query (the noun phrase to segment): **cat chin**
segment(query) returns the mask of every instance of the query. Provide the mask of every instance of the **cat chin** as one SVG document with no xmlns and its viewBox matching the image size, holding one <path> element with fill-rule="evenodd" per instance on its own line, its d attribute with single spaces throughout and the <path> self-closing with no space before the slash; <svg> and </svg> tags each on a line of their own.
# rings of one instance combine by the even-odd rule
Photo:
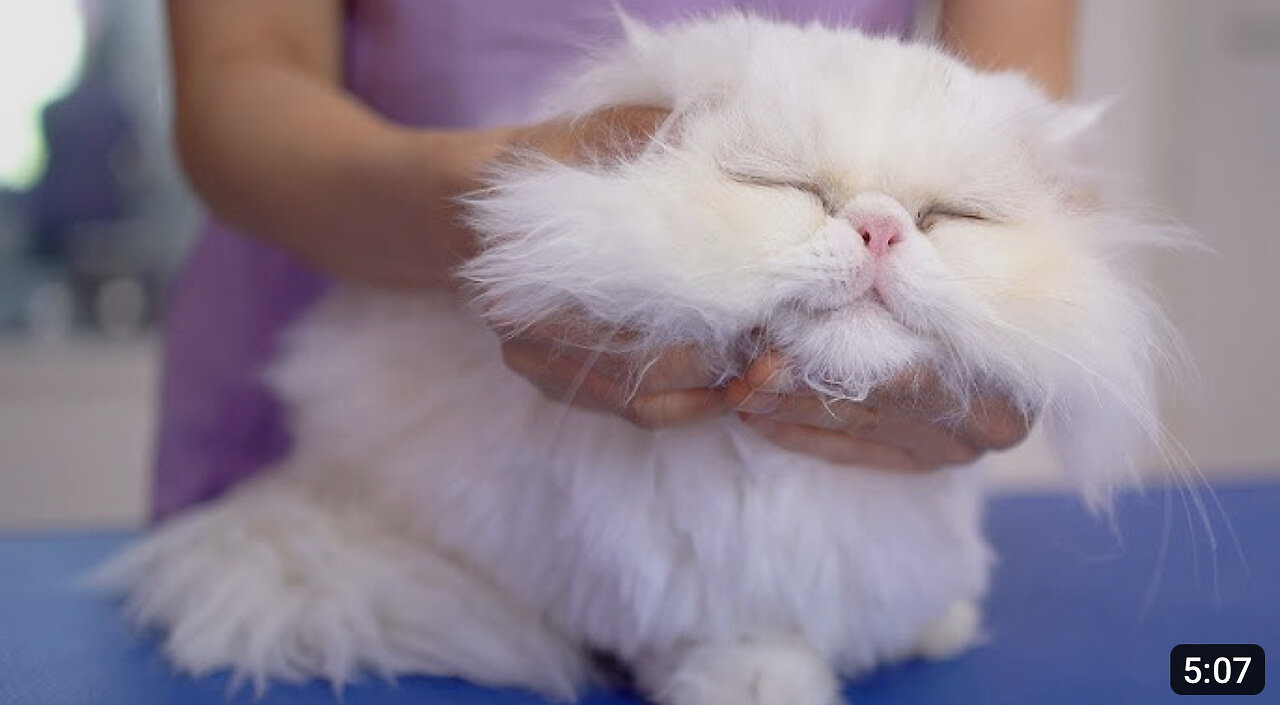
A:
<svg viewBox="0 0 1280 705">
<path fill-rule="evenodd" d="M 770 328 L 774 341 L 799 369 L 793 371 L 797 380 L 829 397 L 863 400 L 874 388 L 885 383 L 912 365 L 931 357 L 931 345 L 897 321 L 889 311 L 875 301 L 865 299 L 852 305 L 835 310 L 818 313 L 793 313 L 771 322 Z"/>
</svg>

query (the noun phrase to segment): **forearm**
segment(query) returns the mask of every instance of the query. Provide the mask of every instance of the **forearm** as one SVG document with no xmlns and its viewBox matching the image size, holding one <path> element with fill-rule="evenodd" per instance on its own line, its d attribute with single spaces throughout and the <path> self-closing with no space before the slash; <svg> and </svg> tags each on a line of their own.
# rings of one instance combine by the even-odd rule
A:
<svg viewBox="0 0 1280 705">
<path fill-rule="evenodd" d="M 179 151 L 191 181 L 214 215 L 254 236 L 282 245 L 316 266 L 337 276 L 385 286 L 416 287 L 448 284 L 448 272 L 471 244 L 469 235 L 453 216 L 453 196 L 471 187 L 475 169 L 504 143 L 505 131 L 469 132 L 414 130 L 394 125 L 359 103 L 341 86 L 341 2 L 332 0 L 168 0 L 175 80 L 176 132 Z"/>
<path fill-rule="evenodd" d="M 206 76 L 207 86 L 194 81 L 181 98 L 177 140 L 190 178 L 215 215 L 251 234 L 284 246 L 316 266 L 339 277 L 398 287 L 429 286 L 445 284 L 448 270 L 469 247 L 465 229 L 457 227 L 449 198 L 467 187 L 464 178 L 499 142 L 495 134 L 415 131 L 390 124 L 331 87 L 284 64 L 249 59 L 228 62 Z"/>
<path fill-rule="evenodd" d="M 1011 69 L 1023 71 L 1042 84 L 1051 95 L 1060 98 L 1069 97 L 1073 88 L 1076 0 L 944 0 L 940 20 L 940 37 L 946 46 L 975 65 L 987 69 Z"/>
</svg>

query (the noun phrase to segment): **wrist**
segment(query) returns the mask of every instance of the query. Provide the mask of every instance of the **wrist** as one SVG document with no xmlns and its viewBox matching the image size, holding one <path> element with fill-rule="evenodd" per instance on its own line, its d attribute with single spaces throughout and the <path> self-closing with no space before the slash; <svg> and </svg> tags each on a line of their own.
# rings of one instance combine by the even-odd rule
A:
<svg viewBox="0 0 1280 705">
<path fill-rule="evenodd" d="M 417 143 L 412 160 L 417 169 L 421 169 L 426 165 L 431 175 L 433 196 L 446 200 L 452 199 L 481 187 L 484 166 L 502 154 L 515 140 L 521 128 L 509 127 L 499 127 L 474 130 L 444 130 L 416 131 L 411 138 Z"/>
<path fill-rule="evenodd" d="M 452 277 L 453 269 L 476 253 L 476 234 L 466 225 L 458 198 L 481 187 L 484 165 L 506 150 L 517 128 L 493 128 L 479 130 L 438 130 L 400 129 L 389 153 L 394 161 L 389 187 L 396 193 L 396 200 L 405 205 L 418 237 L 427 238 L 426 244 L 435 254 L 432 258 L 432 270 L 427 277 L 433 287 L 456 289 L 457 282 Z"/>
</svg>

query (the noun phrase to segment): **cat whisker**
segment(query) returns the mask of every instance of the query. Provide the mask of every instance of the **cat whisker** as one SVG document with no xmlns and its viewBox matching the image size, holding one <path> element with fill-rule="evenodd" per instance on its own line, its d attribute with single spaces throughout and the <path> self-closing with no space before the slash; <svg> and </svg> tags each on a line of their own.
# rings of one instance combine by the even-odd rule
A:
<svg viewBox="0 0 1280 705">
<path fill-rule="evenodd" d="M 1244 569 L 1248 571 L 1248 563 L 1233 525 L 1212 486 L 1186 448 L 1170 433 L 1165 425 L 1119 389 L 1108 379 L 1076 358 L 1050 345 L 1032 333 L 997 319 L 991 319 L 994 323 L 1061 357 L 1088 374 L 1092 380 L 1101 384 L 1113 400 L 1122 404 L 1154 444 L 1161 461 L 1172 472 L 1171 477 L 1183 498 L 1188 514 L 1194 508 L 1208 544 L 1213 565 L 1215 585 L 1217 580 L 1216 554 L 1219 547 L 1218 537 L 1209 508 L 1203 497 L 1207 493 Z"/>
<path fill-rule="evenodd" d="M 640 368 L 636 374 L 631 375 L 632 381 L 628 386 L 627 392 L 624 396 L 624 404 L 629 405 L 635 400 L 643 383 L 645 377 L 658 362 L 660 358 L 655 354 L 651 359 Z"/>
</svg>

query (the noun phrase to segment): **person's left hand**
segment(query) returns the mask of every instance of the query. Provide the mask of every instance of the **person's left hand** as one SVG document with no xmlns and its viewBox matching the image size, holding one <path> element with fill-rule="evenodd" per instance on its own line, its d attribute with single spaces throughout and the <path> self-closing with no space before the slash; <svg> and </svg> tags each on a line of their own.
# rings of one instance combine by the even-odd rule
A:
<svg viewBox="0 0 1280 705">
<path fill-rule="evenodd" d="M 911 369 L 871 393 L 865 401 L 825 400 L 812 390 L 792 390 L 784 358 L 774 351 L 757 358 L 742 377 L 733 381 L 726 391 L 728 404 L 735 408 L 746 425 L 777 445 L 793 451 L 819 457 L 834 463 L 910 471 L 924 471 L 971 463 L 990 450 L 1008 449 L 1024 441 L 1032 423 L 1009 399 L 997 394 L 971 400 L 968 413 L 955 424 L 942 421 L 953 406 L 929 369 Z"/>
</svg>

